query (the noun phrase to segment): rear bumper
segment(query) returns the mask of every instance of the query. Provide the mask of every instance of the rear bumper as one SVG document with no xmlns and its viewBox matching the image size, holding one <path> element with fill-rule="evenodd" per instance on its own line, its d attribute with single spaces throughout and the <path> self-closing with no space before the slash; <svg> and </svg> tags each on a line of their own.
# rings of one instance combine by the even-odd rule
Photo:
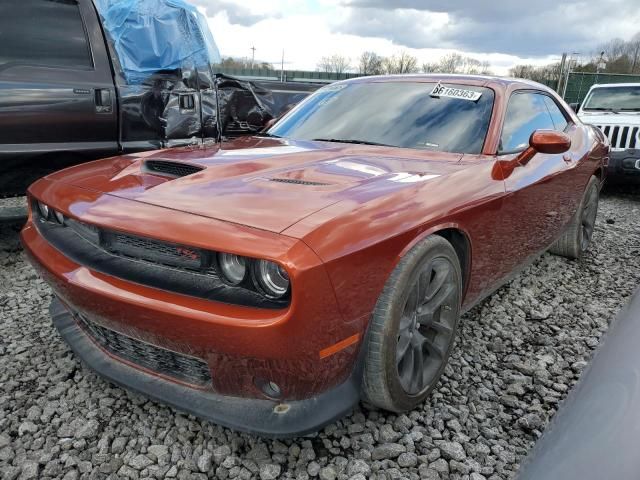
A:
<svg viewBox="0 0 640 480">
<path fill-rule="evenodd" d="M 611 151 L 607 174 L 608 178 L 614 180 L 640 180 L 640 149 L 629 149 L 622 151 Z"/>
<path fill-rule="evenodd" d="M 91 340 L 70 312 L 56 297 L 51 304 L 50 311 L 53 322 L 60 334 L 78 357 L 99 374 L 117 384 L 187 412 L 230 428 L 269 437 L 281 438 L 299 436 L 314 432 L 348 413 L 359 400 L 359 368 L 356 368 L 346 382 L 319 395 L 303 400 L 279 403 L 275 401 L 233 397 L 186 387 L 115 360 Z"/>
</svg>

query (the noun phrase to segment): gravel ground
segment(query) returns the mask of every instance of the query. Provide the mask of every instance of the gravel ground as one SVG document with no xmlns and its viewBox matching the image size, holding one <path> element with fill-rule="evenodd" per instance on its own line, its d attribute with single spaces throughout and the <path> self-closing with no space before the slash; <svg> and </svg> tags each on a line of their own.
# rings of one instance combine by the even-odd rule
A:
<svg viewBox="0 0 640 480">
<path fill-rule="evenodd" d="M 353 415 L 327 427 L 315 437 L 280 442 L 239 434 L 179 412 L 109 384 L 81 365 L 54 331 L 47 314 L 51 293 L 26 262 L 18 242 L 18 226 L 0 224 L 0 470 L 6 479 L 21 478 L 251 478 L 390 479 L 405 478 L 477 480 L 511 478 L 563 398 L 577 379 L 610 321 L 640 283 L 640 194 L 620 191 L 607 193 L 601 204 L 594 244 L 584 259 L 578 263 L 546 255 L 464 317 L 456 348 L 438 389 L 419 410 L 400 416 L 361 407 Z"/>
</svg>

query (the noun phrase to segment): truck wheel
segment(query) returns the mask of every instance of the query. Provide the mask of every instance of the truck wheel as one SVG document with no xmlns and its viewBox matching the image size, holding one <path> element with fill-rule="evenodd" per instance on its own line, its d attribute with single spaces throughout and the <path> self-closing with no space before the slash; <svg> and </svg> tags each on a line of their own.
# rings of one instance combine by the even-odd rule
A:
<svg viewBox="0 0 640 480">
<path fill-rule="evenodd" d="M 551 253 L 573 259 L 578 259 L 587 249 L 591 242 L 594 230 L 598 207 L 599 197 L 599 181 L 596 176 L 592 176 L 589 181 L 582 200 L 573 218 L 562 235 L 549 249 Z"/>
<path fill-rule="evenodd" d="M 367 337 L 363 382 L 364 397 L 373 405 L 390 411 L 399 412 L 410 410 L 422 403 L 436 385 L 446 365 L 455 339 L 460 311 L 462 280 L 460 264 L 454 248 L 443 238 L 435 235 L 425 239 L 410 250 L 398 264 L 387 281 L 374 309 Z"/>
</svg>

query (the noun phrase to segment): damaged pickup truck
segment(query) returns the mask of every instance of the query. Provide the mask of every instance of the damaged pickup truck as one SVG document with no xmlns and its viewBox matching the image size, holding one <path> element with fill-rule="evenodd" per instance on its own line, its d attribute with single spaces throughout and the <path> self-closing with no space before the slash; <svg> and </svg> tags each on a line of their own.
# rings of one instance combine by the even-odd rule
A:
<svg viewBox="0 0 640 480">
<path fill-rule="evenodd" d="M 0 196 L 22 194 L 35 179 L 67 166 L 112 155 L 208 141 L 221 141 L 226 138 L 257 132 L 289 106 L 298 102 L 319 85 L 245 81 L 217 73 L 215 67 L 221 58 L 203 14 L 182 0 L 8 0 L 0 3 L 0 183 Z"/>
</svg>

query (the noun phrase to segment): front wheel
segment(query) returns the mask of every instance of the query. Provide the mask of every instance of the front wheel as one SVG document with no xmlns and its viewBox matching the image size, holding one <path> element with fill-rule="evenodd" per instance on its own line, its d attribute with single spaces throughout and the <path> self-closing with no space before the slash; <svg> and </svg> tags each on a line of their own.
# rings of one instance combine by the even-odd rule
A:
<svg viewBox="0 0 640 480">
<path fill-rule="evenodd" d="M 455 339 L 460 311 L 462 280 L 460 264 L 456 253 L 450 243 L 440 236 L 431 236 L 412 248 L 399 263 L 390 276 L 375 307 L 368 334 L 363 383 L 364 395 L 371 404 L 384 409 L 397 412 L 407 411 L 419 405 L 435 387 L 446 365 Z"/>
<path fill-rule="evenodd" d="M 591 243 L 594 231 L 598 208 L 600 187 L 598 177 L 592 176 L 589 181 L 586 188 L 581 202 L 574 216 L 563 234 L 549 249 L 551 253 L 573 259 L 579 259 L 588 248 Z"/>
</svg>

